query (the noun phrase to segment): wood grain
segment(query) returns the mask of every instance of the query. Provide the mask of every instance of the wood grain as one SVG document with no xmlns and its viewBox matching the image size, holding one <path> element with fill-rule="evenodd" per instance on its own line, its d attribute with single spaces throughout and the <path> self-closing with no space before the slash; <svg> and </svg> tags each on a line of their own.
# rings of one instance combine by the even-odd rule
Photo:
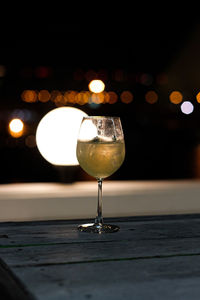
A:
<svg viewBox="0 0 200 300">
<path fill-rule="evenodd" d="M 96 234 L 81 233 L 77 231 L 77 225 L 82 223 L 82 220 L 68 221 L 63 220 L 40 222 L 0 223 L 0 257 L 8 266 L 11 273 L 15 275 L 26 291 L 37 299 L 112 299 L 179 299 L 183 300 L 194 299 L 199 299 L 200 289 L 200 274 L 199 270 L 200 256 L 200 215 L 191 215 L 139 217 L 109 219 L 105 221 L 119 225 L 121 230 L 117 233 L 100 235 Z M 6 291 L 9 286 L 5 286 Z"/>
</svg>

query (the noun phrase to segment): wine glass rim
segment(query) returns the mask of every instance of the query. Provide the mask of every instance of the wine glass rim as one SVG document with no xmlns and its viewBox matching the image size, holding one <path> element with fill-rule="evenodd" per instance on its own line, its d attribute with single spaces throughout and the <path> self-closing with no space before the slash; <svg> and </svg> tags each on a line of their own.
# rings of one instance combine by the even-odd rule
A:
<svg viewBox="0 0 200 300">
<path fill-rule="evenodd" d="M 83 117 L 83 119 L 120 119 L 120 117 L 116 116 L 87 116 Z"/>
</svg>

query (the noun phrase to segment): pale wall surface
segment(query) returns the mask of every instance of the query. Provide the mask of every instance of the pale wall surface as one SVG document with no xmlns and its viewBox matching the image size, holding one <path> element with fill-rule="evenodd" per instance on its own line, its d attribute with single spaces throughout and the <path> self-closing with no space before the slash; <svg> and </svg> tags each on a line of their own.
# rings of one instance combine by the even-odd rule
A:
<svg viewBox="0 0 200 300">
<path fill-rule="evenodd" d="M 0 185 L 0 221 L 48 220 L 65 219 L 94 218 L 96 214 L 97 196 L 97 183 L 94 181 L 90 182 L 77 182 L 73 184 L 45 183 L 34 183 L 8 184 Z M 144 215 L 177 214 L 190 213 L 200 213 L 200 181 L 196 180 L 152 181 L 107 181 L 103 182 L 103 213 L 104 217 L 114 217 Z"/>
</svg>

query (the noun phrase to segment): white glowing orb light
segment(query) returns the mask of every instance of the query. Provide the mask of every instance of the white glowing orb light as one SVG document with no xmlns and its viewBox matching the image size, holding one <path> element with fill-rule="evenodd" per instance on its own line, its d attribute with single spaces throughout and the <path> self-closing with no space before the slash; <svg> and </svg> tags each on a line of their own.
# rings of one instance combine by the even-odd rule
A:
<svg viewBox="0 0 200 300">
<path fill-rule="evenodd" d="M 97 127 L 93 124 L 92 120 L 85 120 L 82 126 L 81 125 L 81 129 L 79 135 L 79 139 L 83 141 L 87 141 L 88 139 L 88 141 L 94 139 L 97 135 Z"/>
<path fill-rule="evenodd" d="M 192 113 L 194 109 L 194 105 L 189 101 L 186 101 L 182 103 L 181 107 L 181 111 L 185 114 L 191 114 Z"/>
<path fill-rule="evenodd" d="M 77 139 L 81 122 L 83 117 L 88 115 L 79 109 L 70 107 L 61 107 L 53 110 L 46 114 L 41 120 L 38 125 L 36 133 L 36 143 L 39 150 L 42 156 L 49 162 L 54 165 L 71 166 L 79 164 L 76 155 L 76 151 Z"/>
<path fill-rule="evenodd" d="M 100 93 L 104 91 L 105 87 L 105 85 L 103 81 L 101 80 L 93 80 L 89 83 L 89 87 L 88 85 L 90 91 L 94 93 Z"/>
</svg>

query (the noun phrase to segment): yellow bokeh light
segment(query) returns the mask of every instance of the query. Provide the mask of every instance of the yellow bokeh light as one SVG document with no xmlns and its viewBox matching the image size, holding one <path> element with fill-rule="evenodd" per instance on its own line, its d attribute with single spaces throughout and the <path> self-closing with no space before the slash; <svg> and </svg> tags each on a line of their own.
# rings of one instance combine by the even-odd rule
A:
<svg viewBox="0 0 200 300">
<path fill-rule="evenodd" d="M 83 117 L 88 115 L 79 109 L 71 107 L 59 107 L 51 111 L 44 116 L 39 123 L 36 132 L 36 143 L 39 150 L 41 154 L 46 160 L 52 164 L 57 165 L 78 165 L 76 154 L 77 139 L 81 122 Z"/>
<path fill-rule="evenodd" d="M 105 87 L 105 85 L 103 81 L 101 80 L 93 80 L 89 83 L 89 87 L 88 85 L 90 91 L 94 93 L 100 93 L 104 91 Z"/>
<path fill-rule="evenodd" d="M 181 92 L 177 91 L 173 91 L 169 96 L 170 102 L 174 104 L 178 104 L 182 102 L 183 100 L 183 96 Z"/>
<path fill-rule="evenodd" d="M 22 136 L 23 135 L 24 125 L 23 121 L 17 118 L 13 119 L 12 119 L 9 124 L 9 132 L 11 136 L 17 138 Z"/>
<path fill-rule="evenodd" d="M 148 103 L 153 104 L 157 102 L 158 100 L 158 95 L 155 91 L 151 90 L 149 91 L 145 94 L 145 98 Z"/>
</svg>

